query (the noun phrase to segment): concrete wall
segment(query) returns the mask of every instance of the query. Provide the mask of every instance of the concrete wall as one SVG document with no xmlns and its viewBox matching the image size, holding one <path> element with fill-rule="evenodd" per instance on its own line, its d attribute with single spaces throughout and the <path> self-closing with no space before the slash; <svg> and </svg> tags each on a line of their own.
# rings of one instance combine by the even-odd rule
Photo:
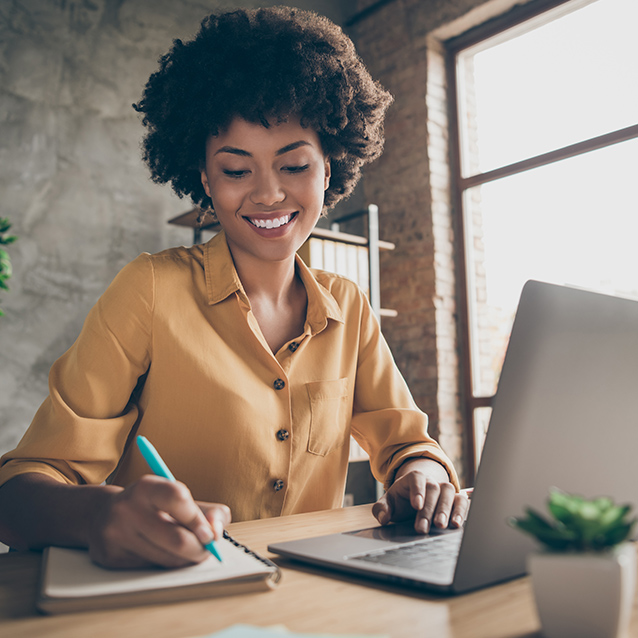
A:
<svg viewBox="0 0 638 638">
<path fill-rule="evenodd" d="M 222 3 L 186 0 L 0 0 L 0 217 L 9 217 L 20 240 L 9 248 L 14 268 L 10 292 L 0 294 L 0 305 L 7 315 L 0 319 L 0 454 L 15 446 L 47 392 L 47 375 L 52 362 L 69 347 L 79 332 L 87 312 L 121 267 L 143 251 L 155 252 L 171 245 L 191 243 L 192 232 L 167 225 L 166 220 L 191 208 L 191 203 L 173 196 L 169 188 L 152 184 L 140 159 L 139 143 L 144 129 L 130 104 L 138 100 L 145 82 L 175 37 L 191 38 L 203 17 Z M 297 0 L 294 5 L 317 10 L 341 24 L 351 3 L 340 0 Z M 275 4 L 251 1 L 223 2 L 224 7 Z"/>
</svg>

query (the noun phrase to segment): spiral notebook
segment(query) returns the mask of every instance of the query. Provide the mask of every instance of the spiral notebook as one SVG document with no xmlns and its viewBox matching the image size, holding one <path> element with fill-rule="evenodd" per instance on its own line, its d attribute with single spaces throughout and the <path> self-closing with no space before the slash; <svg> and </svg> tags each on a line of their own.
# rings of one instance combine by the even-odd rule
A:
<svg viewBox="0 0 638 638">
<path fill-rule="evenodd" d="M 224 538 L 216 544 L 223 560 L 219 561 L 212 556 L 200 564 L 177 569 L 152 568 L 139 570 L 111 570 L 102 568 L 91 562 L 87 550 L 50 547 L 45 550 L 37 606 L 42 611 L 48 613 L 59 613 L 173 602 L 273 589 L 282 575 L 277 565 L 252 551 L 225 533 Z"/>
</svg>

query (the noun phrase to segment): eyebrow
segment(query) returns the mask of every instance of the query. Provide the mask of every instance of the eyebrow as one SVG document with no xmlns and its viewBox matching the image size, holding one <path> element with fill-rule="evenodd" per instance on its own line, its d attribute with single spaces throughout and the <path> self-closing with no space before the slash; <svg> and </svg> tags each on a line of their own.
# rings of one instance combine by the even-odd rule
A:
<svg viewBox="0 0 638 638">
<path fill-rule="evenodd" d="M 230 146 L 223 146 L 215 152 L 215 156 L 221 153 L 228 153 L 244 157 L 252 157 L 252 153 L 243 149 Z M 310 143 L 304 140 L 298 140 L 279 149 L 275 152 L 275 156 L 280 156 L 298 148 L 304 146 L 310 146 Z"/>
</svg>

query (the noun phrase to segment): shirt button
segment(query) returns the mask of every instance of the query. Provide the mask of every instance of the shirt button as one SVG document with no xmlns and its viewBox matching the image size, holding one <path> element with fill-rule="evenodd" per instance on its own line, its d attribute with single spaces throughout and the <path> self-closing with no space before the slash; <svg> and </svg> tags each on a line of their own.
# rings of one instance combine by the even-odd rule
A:
<svg viewBox="0 0 638 638">
<path fill-rule="evenodd" d="M 274 381 L 273 386 L 275 390 L 280 390 L 284 388 L 285 386 L 285 381 L 279 378 Z"/>
<path fill-rule="evenodd" d="M 288 347 L 289 351 L 293 353 L 297 350 L 300 344 L 296 342 L 292 342 Z"/>
<path fill-rule="evenodd" d="M 277 479 L 273 484 L 273 488 L 276 493 L 284 488 L 284 481 L 280 479 Z"/>
<path fill-rule="evenodd" d="M 277 439 L 280 441 L 286 441 L 289 437 L 289 432 L 285 429 L 280 429 L 276 434 Z"/>
</svg>

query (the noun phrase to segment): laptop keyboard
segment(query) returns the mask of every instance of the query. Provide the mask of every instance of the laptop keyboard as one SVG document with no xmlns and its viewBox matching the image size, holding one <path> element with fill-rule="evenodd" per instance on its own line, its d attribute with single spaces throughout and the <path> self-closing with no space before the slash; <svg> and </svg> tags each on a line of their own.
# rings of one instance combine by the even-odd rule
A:
<svg viewBox="0 0 638 638">
<path fill-rule="evenodd" d="M 429 537 L 427 540 L 417 541 L 384 550 L 377 550 L 360 555 L 348 557 L 349 559 L 371 563 L 386 565 L 410 570 L 425 571 L 441 574 L 448 574 L 453 575 L 459 553 L 462 536 L 460 532 L 433 537 Z"/>
</svg>

